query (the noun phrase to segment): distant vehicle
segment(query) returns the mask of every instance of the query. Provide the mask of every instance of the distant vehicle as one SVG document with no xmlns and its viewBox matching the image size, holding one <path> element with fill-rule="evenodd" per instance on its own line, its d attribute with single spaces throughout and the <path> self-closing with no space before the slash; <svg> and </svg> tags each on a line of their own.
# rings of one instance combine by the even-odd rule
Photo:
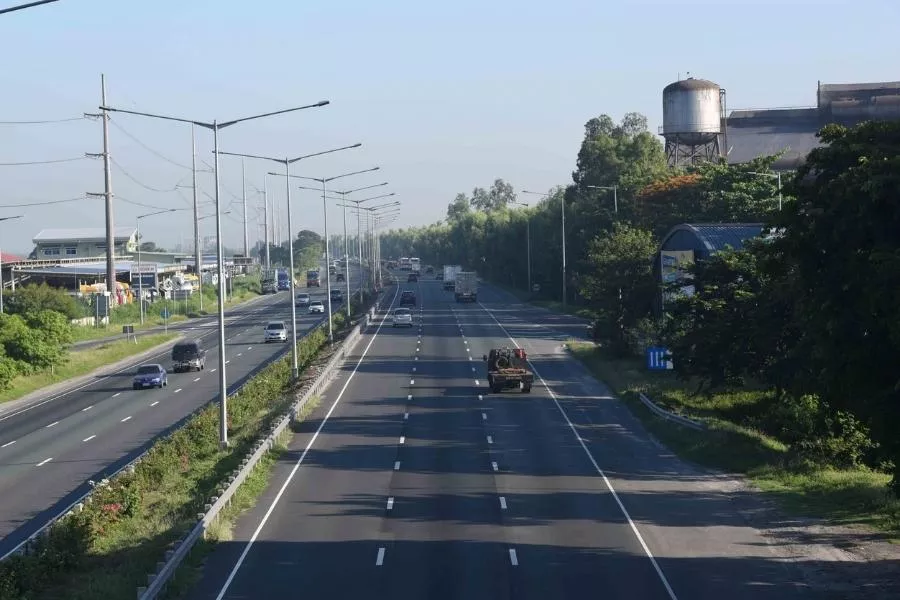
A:
<svg viewBox="0 0 900 600">
<path fill-rule="evenodd" d="M 454 291 L 455 283 L 456 274 L 462 271 L 462 267 L 459 265 L 445 265 L 443 268 L 443 276 L 442 278 L 444 282 L 443 289 L 447 291 Z"/>
<path fill-rule="evenodd" d="M 278 269 L 277 274 L 277 287 L 279 291 L 290 290 L 291 286 L 291 282 L 289 274 L 286 269 Z"/>
<path fill-rule="evenodd" d="M 329 274 L 333 274 L 332 275 L 336 273 L 336 268 L 334 265 L 330 265 L 332 266 L 329 266 Z"/>
<path fill-rule="evenodd" d="M 401 306 L 409 304 L 415 306 L 416 304 L 416 297 L 414 292 L 410 290 L 405 290 L 400 294 L 399 305 Z"/>
<path fill-rule="evenodd" d="M 266 326 L 264 330 L 264 342 L 267 343 L 271 341 L 278 341 L 287 342 L 287 329 L 284 322 L 280 321 L 271 321 Z"/>
<path fill-rule="evenodd" d="M 345 281 L 346 281 L 345 276 L 346 275 L 342 272 L 338 272 L 336 275 L 336 281 L 340 282 Z"/>
<path fill-rule="evenodd" d="M 403 271 L 407 271 L 411 270 L 410 265 L 410 257 L 401 257 L 399 261 L 399 270 Z"/>
<path fill-rule="evenodd" d="M 418 274 L 415 272 L 410 272 L 408 276 L 407 282 L 418 282 Z"/>
<path fill-rule="evenodd" d="M 314 301 L 309 304 L 308 312 L 311 314 L 316 313 L 325 313 L 325 307 L 322 301 Z"/>
<path fill-rule="evenodd" d="M 295 302 L 296 307 L 305 307 L 310 304 L 311 298 L 308 293 L 300 293 L 296 295 Z"/>
<path fill-rule="evenodd" d="M 429 265 L 426 269 L 426 274 L 433 274 L 434 272 L 434 267 Z"/>
<path fill-rule="evenodd" d="M 409 260 L 410 262 L 410 266 L 409 270 L 416 273 L 419 273 L 421 269 L 421 262 L 419 258 L 415 257 L 411 257 Z"/>
<path fill-rule="evenodd" d="M 488 376 L 487 374 L 488 385 L 492 392 L 498 393 L 505 389 L 521 388 L 522 393 L 530 393 L 534 379 L 534 375 L 528 367 L 527 356 L 524 349 L 518 348 L 513 349 L 507 348 L 495 348 L 490 350 L 489 354 L 482 357 L 487 363 Z"/>
<path fill-rule="evenodd" d="M 307 287 L 321 287 L 318 270 L 307 270 Z"/>
<path fill-rule="evenodd" d="M 260 281 L 261 279 L 261 290 L 263 294 L 276 293 L 278 292 L 277 283 L 277 275 L 274 269 L 262 270 Z"/>
<path fill-rule="evenodd" d="M 133 390 L 142 389 L 146 387 L 155 387 L 162 388 L 167 386 L 167 373 L 163 366 L 159 364 L 146 364 L 139 367 L 133 379 Z"/>
<path fill-rule="evenodd" d="M 441 281 L 445 278 L 444 277 L 443 273 L 440 272 L 435 275 L 435 280 L 440 281 Z"/>
<path fill-rule="evenodd" d="M 393 327 L 405 326 L 412 327 L 413 325 L 413 320 L 411 311 L 407 308 L 398 308 L 394 311 L 393 318 Z"/>
<path fill-rule="evenodd" d="M 206 351 L 203 347 L 201 342 L 198 338 L 197 340 L 184 341 L 175 344 L 172 350 L 173 372 L 176 373 L 195 370 L 199 371 L 205 368 Z"/>
<path fill-rule="evenodd" d="M 461 271 L 455 275 L 454 288 L 456 302 L 468 301 L 477 302 L 477 273 Z"/>
<path fill-rule="evenodd" d="M 341 290 L 336 289 L 332 289 L 330 293 L 330 298 L 331 302 L 343 302 L 343 295 Z"/>
</svg>

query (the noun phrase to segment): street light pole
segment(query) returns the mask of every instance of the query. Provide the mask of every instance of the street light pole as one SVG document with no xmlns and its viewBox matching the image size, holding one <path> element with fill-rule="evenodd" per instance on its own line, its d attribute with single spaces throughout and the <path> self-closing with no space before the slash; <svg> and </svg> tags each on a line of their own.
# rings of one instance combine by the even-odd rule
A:
<svg viewBox="0 0 900 600">
<path fill-rule="evenodd" d="M 203 307 L 202 282 L 202 249 L 200 243 L 199 215 L 197 186 L 195 126 L 192 122 L 191 127 L 192 153 L 192 181 L 193 203 L 194 229 L 194 243 L 195 273 L 198 279 L 199 309 L 202 313 Z"/>
<path fill-rule="evenodd" d="M 747 172 L 750 174 L 759 176 L 763 176 L 777 179 L 778 197 L 778 210 L 781 211 L 783 203 L 782 187 L 781 172 L 772 173 L 764 172 Z"/>
<path fill-rule="evenodd" d="M 174 212 L 179 209 L 167 209 L 136 216 L 136 231 L 138 246 L 138 295 L 140 318 L 141 324 L 144 324 L 143 289 L 143 279 L 141 249 L 142 245 L 140 231 L 140 225 L 141 219 L 161 214 Z"/>
<path fill-rule="evenodd" d="M 2 265 L 2 249 L 0 249 L 0 314 L 4 313 L 3 292 Z M 5 217 L 0 217 L 0 222 L 10 220 L 18 219 L 23 218 L 24 215 L 19 215 L 15 216 Z M 13 289 L 14 291 L 14 284 Z"/>
<path fill-rule="evenodd" d="M 214 171 L 215 185 L 215 204 L 217 240 L 217 266 L 219 271 L 218 284 L 218 319 L 219 362 L 218 366 L 219 384 L 219 424 L 220 444 L 223 448 L 228 446 L 227 410 L 227 389 L 225 347 L 224 294 L 225 294 L 223 248 L 221 233 L 221 212 L 219 200 L 218 137 L 219 130 L 242 122 L 328 105 L 330 101 L 321 101 L 317 103 L 255 115 L 220 123 L 216 120 L 209 122 L 101 106 L 102 110 L 192 124 L 212 130 L 214 139 L 215 165 Z"/>
<path fill-rule="evenodd" d="M 566 236 L 565 213 L 565 196 L 563 192 L 560 194 L 561 204 L 561 226 L 562 248 L 562 302 L 564 310 L 567 304 L 567 276 L 566 253 Z M 523 190 L 522 193 L 531 194 L 546 198 L 552 194 L 534 192 Z"/>
</svg>

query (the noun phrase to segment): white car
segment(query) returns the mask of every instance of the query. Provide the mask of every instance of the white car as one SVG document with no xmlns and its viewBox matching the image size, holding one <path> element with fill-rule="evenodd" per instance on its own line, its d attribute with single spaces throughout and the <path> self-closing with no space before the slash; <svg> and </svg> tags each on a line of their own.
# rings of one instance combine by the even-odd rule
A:
<svg viewBox="0 0 900 600">
<path fill-rule="evenodd" d="M 280 321 L 271 321 L 266 326 L 264 332 L 264 342 L 267 343 L 271 341 L 276 341 L 287 342 L 287 329 L 284 322 Z"/>
<path fill-rule="evenodd" d="M 310 303 L 311 299 L 309 293 L 301 293 L 296 295 L 296 299 L 295 300 L 296 306 L 301 307 L 308 307 Z"/>
<path fill-rule="evenodd" d="M 393 314 L 393 327 L 407 326 L 412 328 L 413 324 L 412 312 L 407 308 L 397 308 Z"/>
<path fill-rule="evenodd" d="M 316 313 L 325 313 L 325 307 L 322 301 L 310 302 L 308 310 L 309 314 Z"/>
</svg>

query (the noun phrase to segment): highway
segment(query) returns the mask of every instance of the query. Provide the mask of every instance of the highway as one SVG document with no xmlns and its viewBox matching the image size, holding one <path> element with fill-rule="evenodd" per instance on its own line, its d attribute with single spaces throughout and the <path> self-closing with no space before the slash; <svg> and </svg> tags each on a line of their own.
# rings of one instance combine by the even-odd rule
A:
<svg viewBox="0 0 900 600">
<path fill-rule="evenodd" d="M 136 367 L 131 367 L 67 393 L 62 393 L 0 414 L 0 531 L 0 556 L 5 554 L 87 490 L 89 480 L 98 480 L 139 453 L 148 443 L 204 404 L 218 397 L 218 355 L 217 323 L 214 318 L 182 330 L 186 339 L 202 337 L 208 352 L 206 368 L 201 372 L 169 373 L 167 387 L 159 389 L 133 390 L 131 383 Z M 290 348 L 290 343 L 264 343 L 262 335 L 265 322 L 282 319 L 290 328 L 290 292 L 283 291 L 255 299 L 226 313 L 226 375 L 230 390 Z M 298 337 L 325 318 L 320 314 L 310 314 L 298 307 Z M 171 369 L 170 349 L 140 362 L 158 362 Z M 298 287 L 298 293 L 309 291 L 313 299 L 325 300 L 326 286 L 319 288 Z M 352 266 L 351 288 L 355 289 L 360 279 Z"/>
<path fill-rule="evenodd" d="M 477 304 L 459 304 L 432 279 L 415 284 L 402 283 L 391 291 L 417 289 L 419 323 L 411 329 L 370 328 L 274 470 L 271 482 L 256 506 L 239 519 L 231 541 L 221 542 L 207 559 L 200 580 L 189 597 L 196 600 L 265 598 L 504 599 L 532 599 L 595 597 L 652 600 L 783 600 L 806 597 L 803 576 L 745 521 L 746 501 L 740 496 L 714 492 L 714 476 L 679 461 L 650 438 L 630 412 L 561 347 L 566 338 L 585 335 L 585 322 L 524 306 L 506 294 L 482 285 Z M 527 349 L 537 373 L 533 392 L 487 393 L 483 356 L 490 348 L 517 344 Z"/>
</svg>

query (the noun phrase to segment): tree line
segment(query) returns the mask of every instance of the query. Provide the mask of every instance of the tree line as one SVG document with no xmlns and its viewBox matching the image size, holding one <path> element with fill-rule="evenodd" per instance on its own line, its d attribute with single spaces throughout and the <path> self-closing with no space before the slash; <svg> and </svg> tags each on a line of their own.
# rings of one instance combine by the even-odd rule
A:
<svg viewBox="0 0 900 600">
<path fill-rule="evenodd" d="M 677 375 L 696 384 L 698 394 L 725 388 L 761 387 L 772 390 L 770 402 L 762 409 L 784 429 L 796 458 L 844 466 L 866 466 L 893 472 L 893 489 L 900 489 L 900 438 L 891 432 L 900 425 L 900 377 L 896 359 L 900 352 L 900 194 L 900 123 L 866 123 L 850 129 L 831 124 L 818 133 L 823 145 L 812 152 L 797 173 L 783 174 L 783 208 L 779 211 L 779 191 L 771 167 L 776 157 L 762 157 L 745 164 L 710 163 L 680 170 L 667 167 L 663 147 L 640 114 L 629 114 L 618 124 L 605 114 L 587 122 L 571 184 L 553 189 L 539 197 L 517 195 L 510 184 L 499 178 L 489 188 L 458 195 L 449 203 L 445 219 L 430 225 L 391 231 L 381 236 L 384 257 L 419 256 L 426 264 L 463 264 L 495 283 L 525 290 L 528 280 L 526 239 L 531 241 L 531 277 L 543 299 L 561 301 L 564 276 L 570 305 L 590 310 L 595 317 L 594 333 L 604 350 L 618 356 L 640 355 L 649 344 L 662 344 L 671 350 Z M 762 223 L 763 235 L 737 250 L 727 249 L 687 268 L 694 292 L 688 296 L 662 287 L 654 267 L 663 235 L 679 223 Z M 568 268 L 562 271 L 563 207 Z"/>
</svg>

